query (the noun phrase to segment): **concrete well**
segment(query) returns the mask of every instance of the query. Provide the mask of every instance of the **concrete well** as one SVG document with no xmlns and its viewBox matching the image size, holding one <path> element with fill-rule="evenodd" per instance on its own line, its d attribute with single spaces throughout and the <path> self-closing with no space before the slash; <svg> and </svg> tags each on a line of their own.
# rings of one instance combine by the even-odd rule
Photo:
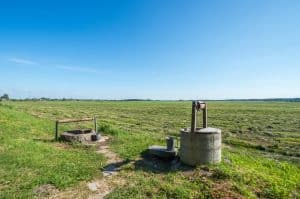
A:
<svg viewBox="0 0 300 199">
<path fill-rule="evenodd" d="M 196 128 L 192 134 L 190 128 L 181 129 L 180 134 L 181 134 L 179 155 L 182 162 L 188 165 L 194 166 L 202 164 L 210 164 L 219 163 L 221 160 L 221 130 L 216 128 L 207 128 Z"/>
<path fill-rule="evenodd" d="M 81 129 L 77 130 L 72 130 L 64 132 L 61 134 L 61 138 L 63 141 L 76 142 L 85 142 L 92 141 L 92 136 L 97 134 L 95 132 L 95 131 L 91 129 Z"/>
</svg>

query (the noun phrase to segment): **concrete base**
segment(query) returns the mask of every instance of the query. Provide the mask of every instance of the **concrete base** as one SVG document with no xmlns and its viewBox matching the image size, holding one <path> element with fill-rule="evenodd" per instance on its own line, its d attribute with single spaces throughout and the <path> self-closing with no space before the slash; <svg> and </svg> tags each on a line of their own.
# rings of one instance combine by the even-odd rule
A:
<svg viewBox="0 0 300 199">
<path fill-rule="evenodd" d="M 170 159 L 174 158 L 176 156 L 177 152 L 176 150 L 172 150 L 168 151 L 166 147 L 162 146 L 158 146 L 154 145 L 148 148 L 149 154 L 156 156 L 161 158 Z"/>
<path fill-rule="evenodd" d="M 96 135 L 95 131 L 91 129 L 84 129 L 82 130 L 75 130 L 67 131 L 61 134 L 60 138 L 64 141 L 75 142 L 87 142 L 92 141 L 92 136 Z"/>
<path fill-rule="evenodd" d="M 190 129 L 186 128 L 187 129 L 181 129 L 180 148 L 179 154 L 182 162 L 188 165 L 194 166 L 202 164 L 210 164 L 219 163 L 221 160 L 221 130 L 214 128 L 197 128 L 195 132 L 191 133 Z"/>
</svg>

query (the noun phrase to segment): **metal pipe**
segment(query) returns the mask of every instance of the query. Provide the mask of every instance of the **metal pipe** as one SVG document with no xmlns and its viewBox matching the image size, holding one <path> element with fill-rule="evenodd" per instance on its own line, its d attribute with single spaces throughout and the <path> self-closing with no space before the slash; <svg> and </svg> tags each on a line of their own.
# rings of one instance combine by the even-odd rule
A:
<svg viewBox="0 0 300 199">
<path fill-rule="evenodd" d="M 173 137 L 167 137 L 166 141 L 167 145 L 167 151 L 174 151 L 175 145 L 175 138 Z"/>
</svg>

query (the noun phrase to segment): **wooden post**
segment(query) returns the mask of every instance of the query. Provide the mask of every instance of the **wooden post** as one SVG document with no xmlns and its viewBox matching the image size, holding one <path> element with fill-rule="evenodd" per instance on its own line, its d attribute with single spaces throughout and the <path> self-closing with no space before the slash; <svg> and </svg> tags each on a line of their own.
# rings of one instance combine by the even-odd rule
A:
<svg viewBox="0 0 300 199">
<path fill-rule="evenodd" d="M 203 110 L 203 128 L 207 128 L 207 105 L 205 102 L 205 108 Z"/>
<path fill-rule="evenodd" d="M 58 126 L 59 122 L 57 121 L 56 120 L 55 131 L 55 138 L 56 142 L 58 139 Z"/>
<path fill-rule="evenodd" d="M 196 128 L 196 118 L 197 120 L 196 116 L 197 118 L 196 107 L 196 101 L 193 101 L 192 104 L 192 112 L 191 127 L 191 133 L 194 133 Z"/>
<path fill-rule="evenodd" d="M 95 132 L 97 135 L 97 119 L 95 115 L 94 117 L 94 126 Z"/>
</svg>

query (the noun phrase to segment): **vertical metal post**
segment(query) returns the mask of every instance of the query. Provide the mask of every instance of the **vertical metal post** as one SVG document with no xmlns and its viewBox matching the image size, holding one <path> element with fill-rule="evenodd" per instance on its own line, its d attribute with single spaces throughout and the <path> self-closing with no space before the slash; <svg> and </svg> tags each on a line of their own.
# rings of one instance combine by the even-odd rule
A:
<svg viewBox="0 0 300 199">
<path fill-rule="evenodd" d="M 167 147 L 167 151 L 174 151 L 175 145 L 175 138 L 173 137 L 167 137 L 166 139 Z"/>
<path fill-rule="evenodd" d="M 55 138 L 56 142 L 58 139 L 58 126 L 59 122 L 57 121 L 56 120 L 55 131 Z"/>
<path fill-rule="evenodd" d="M 95 115 L 94 117 L 94 128 L 96 134 L 97 132 L 97 119 Z"/>
<path fill-rule="evenodd" d="M 203 110 L 203 128 L 207 128 L 207 105 L 205 102 L 205 108 Z"/>
<path fill-rule="evenodd" d="M 196 118 L 197 120 L 196 116 L 197 118 L 196 109 L 196 101 L 193 101 L 192 104 L 192 112 L 191 127 L 191 133 L 194 133 L 196 128 Z"/>
</svg>

